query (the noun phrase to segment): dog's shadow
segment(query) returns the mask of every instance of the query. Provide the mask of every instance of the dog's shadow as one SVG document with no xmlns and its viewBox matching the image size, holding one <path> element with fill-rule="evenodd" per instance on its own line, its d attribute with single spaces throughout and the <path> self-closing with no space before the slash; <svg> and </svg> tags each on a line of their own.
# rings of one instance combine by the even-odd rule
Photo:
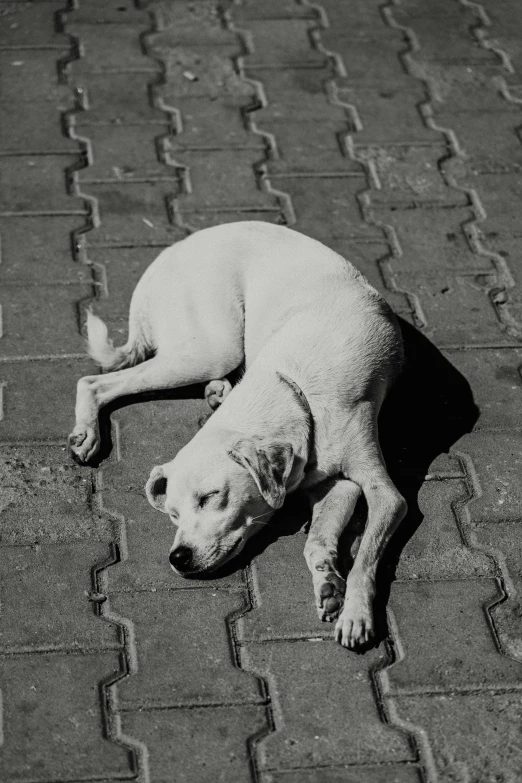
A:
<svg viewBox="0 0 522 783">
<path fill-rule="evenodd" d="M 390 391 L 381 411 L 379 423 L 380 442 L 390 476 L 408 504 L 408 514 L 393 537 L 379 567 L 376 611 L 377 631 L 375 644 L 379 644 L 388 634 L 386 611 L 391 586 L 402 551 L 424 519 L 418 501 L 419 492 L 436 459 L 450 450 L 451 446 L 472 429 L 479 415 L 468 381 L 435 346 L 416 328 L 399 318 L 404 341 L 406 360 L 403 371 Z M 289 497 L 271 526 L 253 537 L 241 555 L 227 566 L 226 573 L 243 567 L 254 557 L 258 555 L 279 537 L 293 534 L 309 522 L 310 512 L 306 499 L 297 493 Z M 352 544 L 366 523 L 366 504 L 362 500 L 358 505 L 352 521 L 343 535 L 339 549 L 346 554 L 345 568 L 350 568 Z"/>
</svg>

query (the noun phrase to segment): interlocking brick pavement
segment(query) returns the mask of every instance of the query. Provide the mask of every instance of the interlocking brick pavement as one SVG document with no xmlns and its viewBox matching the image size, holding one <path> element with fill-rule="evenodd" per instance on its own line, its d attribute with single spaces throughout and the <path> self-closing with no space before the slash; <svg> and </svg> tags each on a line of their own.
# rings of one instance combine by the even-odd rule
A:
<svg viewBox="0 0 522 783">
<path fill-rule="evenodd" d="M 1 295 L 0 382 L 2 613 L 0 620 L 1 778 L 8 783 L 81 783 L 85 781 L 319 783 L 510 783 L 522 779 L 520 736 L 522 523 L 520 410 L 522 353 L 521 208 L 522 6 L 515 0 L 343 0 L 155 0 L 135 4 L 127 0 L 1 0 L 0 5 L 0 179 Z M 64 452 L 77 378 L 94 370 L 84 351 L 81 326 L 87 304 L 99 311 L 117 340 L 125 340 L 128 302 L 138 278 L 160 249 L 202 227 L 247 218 L 291 225 L 351 258 L 401 316 L 409 362 L 382 415 L 383 444 L 391 471 L 411 509 L 390 547 L 383 573 L 379 647 L 359 657 L 337 646 L 315 615 L 310 579 L 302 557 L 305 510 L 296 498 L 280 514 L 281 536 L 261 536 L 243 562 L 211 580 L 185 581 L 173 576 L 166 557 L 174 531 L 146 502 L 143 486 L 151 466 L 169 459 L 195 433 L 206 410 L 200 388 L 113 408 L 101 418 L 108 442 L 97 469 L 78 468 Z"/>
</svg>

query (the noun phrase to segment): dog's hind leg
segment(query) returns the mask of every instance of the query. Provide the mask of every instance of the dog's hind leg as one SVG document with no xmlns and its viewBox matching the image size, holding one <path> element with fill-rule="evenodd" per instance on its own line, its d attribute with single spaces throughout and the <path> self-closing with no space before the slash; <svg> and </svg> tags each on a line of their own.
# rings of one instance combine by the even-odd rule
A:
<svg viewBox="0 0 522 783">
<path fill-rule="evenodd" d="M 352 516 L 358 499 L 361 494 L 361 488 L 350 480 L 342 479 L 335 479 L 308 491 L 309 496 L 313 504 L 313 517 L 304 551 L 305 558 L 312 575 L 317 610 L 321 620 L 331 622 L 339 615 L 343 605 L 346 585 L 339 572 L 338 564 L 338 545 L 340 536 Z"/>
<path fill-rule="evenodd" d="M 235 369 L 212 361 L 191 361 L 188 357 L 178 361 L 170 355 L 166 357 L 158 354 L 155 357 L 133 367 L 101 375 L 86 376 L 78 381 L 76 407 L 75 411 L 76 421 L 74 428 L 69 437 L 69 448 L 74 459 L 81 463 L 87 463 L 96 453 L 100 446 L 100 439 L 98 415 L 101 408 L 117 398 L 142 392 L 171 389 L 206 381 L 210 377 L 219 377 Z"/>
</svg>

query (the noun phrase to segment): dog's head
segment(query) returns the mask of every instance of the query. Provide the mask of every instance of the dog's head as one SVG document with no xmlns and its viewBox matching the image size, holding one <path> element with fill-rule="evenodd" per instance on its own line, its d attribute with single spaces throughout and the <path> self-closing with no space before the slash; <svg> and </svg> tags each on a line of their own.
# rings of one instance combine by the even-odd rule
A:
<svg viewBox="0 0 522 783">
<path fill-rule="evenodd" d="M 294 453 L 291 444 L 286 442 L 269 442 L 259 438 L 241 438 L 228 440 L 228 446 L 223 445 L 223 438 L 215 437 L 202 442 L 196 438 L 181 450 L 171 462 L 153 469 L 146 486 L 147 497 L 153 507 L 168 515 L 178 528 L 169 558 L 172 566 L 177 572 L 187 576 L 215 569 L 223 564 L 242 549 L 247 539 L 263 526 L 283 503 L 286 492 L 286 484 L 294 463 Z"/>
</svg>

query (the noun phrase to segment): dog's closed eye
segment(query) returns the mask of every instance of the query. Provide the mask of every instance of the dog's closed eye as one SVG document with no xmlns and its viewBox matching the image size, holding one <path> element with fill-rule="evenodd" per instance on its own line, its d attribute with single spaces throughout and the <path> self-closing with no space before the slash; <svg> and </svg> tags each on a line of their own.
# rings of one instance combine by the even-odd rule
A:
<svg viewBox="0 0 522 783">
<path fill-rule="evenodd" d="M 197 498 L 198 506 L 199 508 L 203 508 L 213 496 L 219 495 L 220 490 L 213 490 L 202 495 Z"/>
</svg>

